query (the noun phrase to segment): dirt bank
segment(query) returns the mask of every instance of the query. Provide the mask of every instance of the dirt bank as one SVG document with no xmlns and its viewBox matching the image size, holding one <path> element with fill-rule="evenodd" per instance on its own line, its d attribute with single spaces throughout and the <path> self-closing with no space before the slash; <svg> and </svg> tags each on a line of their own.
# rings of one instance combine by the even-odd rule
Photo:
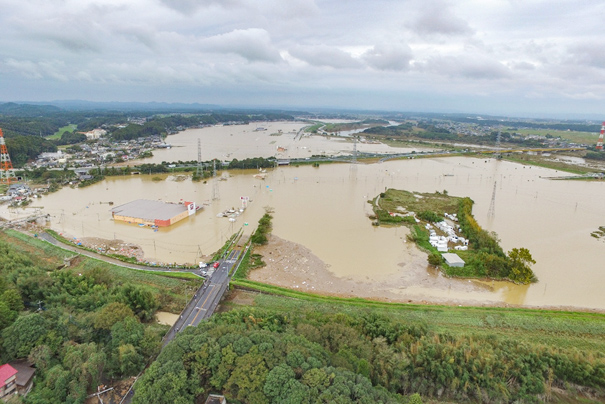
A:
<svg viewBox="0 0 605 404">
<path fill-rule="evenodd" d="M 428 266 L 425 254 L 419 251 L 412 242 L 404 244 L 409 261 L 400 263 L 396 272 L 387 276 L 376 276 L 369 267 L 365 279 L 342 278 L 336 276 L 330 271 L 329 266 L 304 246 L 271 235 L 268 245 L 255 248 L 254 252 L 262 255 L 267 266 L 251 271 L 250 280 L 303 291 L 342 297 L 359 297 L 377 300 L 402 302 L 483 305 L 503 305 L 488 298 L 491 288 L 487 285 L 466 280 L 445 278 L 440 272 Z M 429 285 L 432 290 L 437 290 L 437 295 L 427 298 L 425 292 Z"/>
</svg>

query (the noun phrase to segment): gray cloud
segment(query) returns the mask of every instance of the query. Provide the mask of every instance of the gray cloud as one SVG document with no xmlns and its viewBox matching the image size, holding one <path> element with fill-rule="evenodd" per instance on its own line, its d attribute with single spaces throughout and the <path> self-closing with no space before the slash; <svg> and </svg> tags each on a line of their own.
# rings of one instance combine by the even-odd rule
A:
<svg viewBox="0 0 605 404">
<path fill-rule="evenodd" d="M 302 102 L 297 96 L 303 89 L 309 100 L 321 100 L 322 105 L 349 106 L 341 103 L 356 99 L 360 108 L 367 99 L 381 100 L 371 106 L 387 108 L 398 105 L 404 94 L 415 93 L 414 99 L 437 100 L 443 105 L 446 92 L 452 100 L 470 99 L 468 93 L 495 100 L 503 94 L 517 100 L 542 97 L 546 109 L 552 99 L 572 110 L 576 99 L 605 98 L 605 54 L 602 50 L 602 21 L 605 5 L 589 0 L 534 1 L 488 2 L 481 0 L 377 0 L 373 1 L 303 0 L 137 0 L 111 3 L 105 0 L 23 1 L 0 0 L 3 12 L 0 16 L 0 75 L 3 85 L 2 99 L 50 99 L 99 97 L 163 101 L 168 94 L 177 102 L 180 93 L 191 101 L 218 103 L 227 102 L 226 89 L 236 101 L 239 93 L 263 93 L 268 101 L 272 92 L 279 92 L 282 101 Z M 497 105 L 507 105 L 502 97 Z"/>
<path fill-rule="evenodd" d="M 242 1 L 238 0 L 159 0 L 163 5 L 169 8 L 182 13 L 188 15 L 202 8 L 207 8 L 212 6 L 223 7 L 228 8 L 241 5 Z"/>
<path fill-rule="evenodd" d="M 382 45 L 377 45 L 365 52 L 362 57 L 370 67 L 380 70 L 404 71 L 409 69 L 411 58 L 412 60 L 412 52 L 409 46 L 405 45 L 401 45 L 381 44 Z"/>
<path fill-rule="evenodd" d="M 468 22 L 457 16 L 452 11 L 450 6 L 444 1 L 433 1 L 423 5 L 418 15 L 408 26 L 415 32 L 422 35 L 468 36 L 474 33 L 473 29 L 469 26 Z"/>
<path fill-rule="evenodd" d="M 360 62 L 348 53 L 336 48 L 325 45 L 307 46 L 302 46 L 298 45 L 293 47 L 288 50 L 291 55 L 313 66 L 323 66 L 335 68 L 355 68 L 361 66 Z"/>
<path fill-rule="evenodd" d="M 273 46 L 268 32 L 263 29 L 253 28 L 244 30 L 235 30 L 231 32 L 206 38 L 200 41 L 202 48 L 209 51 L 219 53 L 230 53 L 238 55 L 249 61 L 253 62 L 260 61 L 276 63 L 282 60 L 278 50 Z"/>
<path fill-rule="evenodd" d="M 423 64 L 418 65 L 423 66 L 425 70 L 445 76 L 466 78 L 476 80 L 494 80 L 509 77 L 510 73 L 506 66 L 499 62 L 485 57 L 472 55 L 464 55 L 460 56 L 455 56 L 435 57 L 428 60 Z"/>
<path fill-rule="evenodd" d="M 605 48 L 602 41 L 588 41 L 590 42 L 576 43 L 570 46 L 568 50 L 569 57 L 566 63 L 584 65 L 605 70 Z"/>
</svg>

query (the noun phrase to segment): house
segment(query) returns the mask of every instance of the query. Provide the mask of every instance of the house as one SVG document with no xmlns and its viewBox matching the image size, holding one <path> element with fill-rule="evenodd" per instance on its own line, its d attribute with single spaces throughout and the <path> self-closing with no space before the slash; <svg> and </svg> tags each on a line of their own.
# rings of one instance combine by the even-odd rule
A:
<svg viewBox="0 0 605 404">
<path fill-rule="evenodd" d="M 25 361 L 15 361 L 8 364 L 13 367 L 18 372 L 16 376 L 16 382 L 18 394 L 24 397 L 29 393 L 33 386 L 33 381 L 35 372 L 35 368 L 31 367 L 30 364 Z"/>
<path fill-rule="evenodd" d="M 18 391 L 16 390 L 17 386 L 16 381 L 17 370 L 8 364 L 3 364 L 5 365 L 0 366 L 0 398 L 5 399 L 12 394 L 14 394 Z"/>
</svg>

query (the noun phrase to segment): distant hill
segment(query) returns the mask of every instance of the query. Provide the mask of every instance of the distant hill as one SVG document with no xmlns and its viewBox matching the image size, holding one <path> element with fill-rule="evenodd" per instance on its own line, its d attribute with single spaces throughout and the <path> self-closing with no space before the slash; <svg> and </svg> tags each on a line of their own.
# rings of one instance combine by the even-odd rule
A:
<svg viewBox="0 0 605 404">
<path fill-rule="evenodd" d="M 221 106 L 212 104 L 186 103 L 149 102 L 100 102 L 80 100 L 57 100 L 44 103 L 49 104 L 68 110 L 75 111 L 90 111 L 94 110 L 117 111 L 145 111 L 154 112 L 158 111 L 167 112 L 171 111 L 178 112 L 190 112 L 220 110 L 223 109 Z"/>
<path fill-rule="evenodd" d="M 4 115 L 22 117 L 32 117 L 44 115 L 54 114 L 62 112 L 62 109 L 56 106 L 50 105 L 42 105 L 20 104 L 10 102 L 8 103 L 0 104 L 0 114 Z"/>
</svg>

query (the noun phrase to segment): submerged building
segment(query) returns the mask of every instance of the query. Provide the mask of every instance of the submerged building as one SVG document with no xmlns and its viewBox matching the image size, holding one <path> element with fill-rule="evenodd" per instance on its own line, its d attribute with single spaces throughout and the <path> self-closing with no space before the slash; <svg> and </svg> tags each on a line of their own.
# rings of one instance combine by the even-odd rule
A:
<svg viewBox="0 0 605 404">
<path fill-rule="evenodd" d="M 170 203 L 159 201 L 140 199 L 112 208 L 111 210 L 113 219 L 115 220 L 142 225 L 162 227 L 167 227 L 195 213 L 199 208 L 194 202 Z"/>
</svg>

